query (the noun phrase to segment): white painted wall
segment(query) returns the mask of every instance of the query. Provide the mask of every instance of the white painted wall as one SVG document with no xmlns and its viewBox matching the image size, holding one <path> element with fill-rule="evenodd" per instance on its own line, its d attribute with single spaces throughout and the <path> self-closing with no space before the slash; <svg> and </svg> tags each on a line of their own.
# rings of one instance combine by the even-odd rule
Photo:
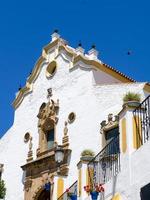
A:
<svg viewBox="0 0 150 200">
<path fill-rule="evenodd" d="M 51 87 L 53 90 L 53 98 L 60 101 L 59 119 L 56 130 L 56 137 L 59 144 L 61 143 L 63 135 L 64 121 L 66 121 L 70 112 L 75 112 L 76 116 L 74 123 L 68 125 L 68 132 L 70 145 L 70 149 L 72 150 L 71 160 L 69 168 L 69 175 L 65 181 L 65 187 L 68 188 L 72 183 L 76 181 L 78 176 L 77 171 L 77 163 L 79 162 L 80 154 L 85 148 L 89 148 L 93 150 L 97 153 L 99 152 L 101 147 L 100 123 L 102 120 L 106 119 L 109 113 L 117 114 L 122 109 L 122 98 L 125 93 L 129 91 L 140 92 L 144 100 L 143 83 L 133 84 L 116 84 L 104 85 L 106 84 L 98 85 L 93 84 L 93 72 L 91 69 L 87 69 L 85 65 L 81 62 L 82 67 L 76 66 L 73 70 L 69 70 L 70 64 L 61 54 L 56 59 L 58 66 L 57 72 L 53 78 L 49 79 L 46 78 L 45 74 L 47 63 L 43 64 L 41 71 L 39 76 L 33 85 L 33 92 L 27 95 L 15 112 L 14 124 L 3 137 L 0 142 L 0 163 L 4 163 L 4 169 L 3 178 L 6 183 L 7 191 L 6 200 L 23 200 L 24 195 L 22 182 L 23 178 L 23 173 L 20 167 L 26 163 L 28 148 L 28 144 L 24 144 L 24 134 L 29 131 L 33 137 L 33 146 L 34 158 L 36 158 L 36 150 L 38 146 L 38 130 L 37 126 L 38 120 L 37 115 L 40 107 L 43 102 L 47 102 L 46 95 L 47 97 L 47 89 Z M 49 61 L 54 56 L 48 56 Z M 101 79 L 106 81 L 108 77 Z"/>
</svg>

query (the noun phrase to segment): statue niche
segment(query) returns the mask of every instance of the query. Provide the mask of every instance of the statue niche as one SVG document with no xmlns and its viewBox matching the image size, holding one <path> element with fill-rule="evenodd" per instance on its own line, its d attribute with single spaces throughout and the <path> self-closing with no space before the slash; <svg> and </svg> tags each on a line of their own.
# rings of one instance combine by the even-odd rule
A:
<svg viewBox="0 0 150 200">
<path fill-rule="evenodd" d="M 42 103 L 41 108 L 40 106 L 39 112 L 37 116 L 39 119 L 38 123 L 39 141 L 39 147 L 37 151 L 37 155 L 41 153 L 51 149 L 53 148 L 56 141 L 55 140 L 55 128 L 58 121 L 58 117 L 57 116 L 59 108 L 59 100 L 55 101 L 51 99 L 52 94 L 52 90 L 50 89 L 48 89 L 48 93 L 47 97 L 48 99 L 48 103 Z"/>
</svg>

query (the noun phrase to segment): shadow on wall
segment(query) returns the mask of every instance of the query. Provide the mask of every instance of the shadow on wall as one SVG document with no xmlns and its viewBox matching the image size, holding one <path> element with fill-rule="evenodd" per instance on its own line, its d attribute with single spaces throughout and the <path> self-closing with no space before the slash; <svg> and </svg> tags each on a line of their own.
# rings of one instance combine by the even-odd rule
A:
<svg viewBox="0 0 150 200">
<path fill-rule="evenodd" d="M 93 70 L 93 80 L 94 84 L 113 84 L 121 82 L 119 81 L 111 76 L 111 75 L 105 73 L 101 71 L 95 70 Z"/>
</svg>

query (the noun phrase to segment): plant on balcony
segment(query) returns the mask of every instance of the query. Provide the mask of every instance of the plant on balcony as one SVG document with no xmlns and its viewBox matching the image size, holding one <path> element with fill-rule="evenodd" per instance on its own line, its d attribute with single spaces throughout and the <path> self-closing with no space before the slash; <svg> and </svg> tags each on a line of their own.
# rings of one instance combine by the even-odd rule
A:
<svg viewBox="0 0 150 200">
<path fill-rule="evenodd" d="M 98 184 L 100 185 L 96 185 L 95 187 L 90 187 L 89 185 L 85 186 L 84 185 L 84 190 L 88 193 L 90 193 L 92 200 L 97 200 L 99 193 L 103 193 L 104 191 L 104 186 L 103 188 L 102 184 Z"/>
<path fill-rule="evenodd" d="M 130 106 L 135 107 L 139 106 L 141 99 L 141 95 L 139 93 L 129 92 L 125 94 L 123 98 L 124 105 L 126 105 Z"/>
<path fill-rule="evenodd" d="M 68 197 L 72 200 L 77 200 L 77 195 L 69 190 L 68 188 L 66 191 Z"/>
<path fill-rule="evenodd" d="M 4 199 L 6 194 L 6 189 L 5 185 L 4 180 L 0 180 L 0 199 Z"/>
<path fill-rule="evenodd" d="M 95 154 L 92 150 L 88 149 L 86 149 L 82 151 L 81 154 L 81 160 L 91 160 L 95 155 Z"/>
</svg>

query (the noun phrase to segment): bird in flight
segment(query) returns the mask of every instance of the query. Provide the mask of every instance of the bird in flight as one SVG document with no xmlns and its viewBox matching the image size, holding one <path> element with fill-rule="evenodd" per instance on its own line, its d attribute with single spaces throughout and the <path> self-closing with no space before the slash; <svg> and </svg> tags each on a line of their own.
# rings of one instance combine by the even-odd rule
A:
<svg viewBox="0 0 150 200">
<path fill-rule="evenodd" d="M 130 50 L 128 50 L 127 55 L 131 55 L 132 53 L 132 51 Z"/>
</svg>

